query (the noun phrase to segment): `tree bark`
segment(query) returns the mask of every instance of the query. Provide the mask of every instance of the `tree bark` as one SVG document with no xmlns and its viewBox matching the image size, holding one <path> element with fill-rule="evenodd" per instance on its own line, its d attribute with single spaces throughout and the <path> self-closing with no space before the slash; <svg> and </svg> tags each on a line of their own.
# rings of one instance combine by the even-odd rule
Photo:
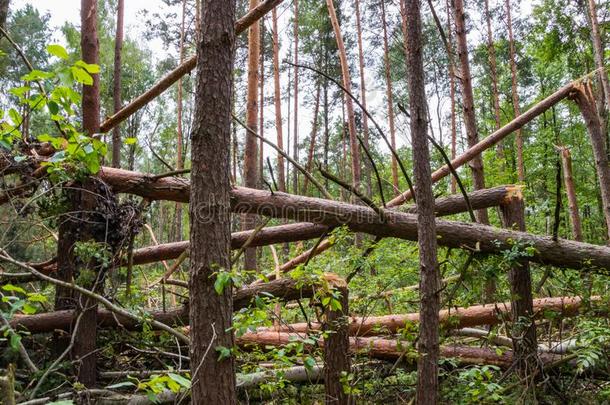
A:
<svg viewBox="0 0 610 405">
<path fill-rule="evenodd" d="M 599 69 L 598 76 L 605 98 L 606 109 L 610 110 L 610 85 L 607 70 L 603 67 L 605 66 L 604 59 L 604 49 L 602 44 L 597 15 L 595 0 L 587 0 L 591 27 L 591 34 L 593 45 L 594 57 L 596 68 Z M 604 121 L 600 117 L 600 122 Z M 605 127 L 601 130 L 605 132 Z"/>
<path fill-rule="evenodd" d="M 513 262 L 508 272 L 508 277 L 511 294 L 511 310 L 513 323 L 512 330 L 513 348 L 518 372 L 522 378 L 528 380 L 537 374 L 538 369 L 536 328 L 534 322 L 534 313 L 532 293 L 531 275 L 528 261 L 524 259 Z M 524 232 L 526 227 L 525 222 L 525 204 L 521 195 L 515 195 L 507 202 L 501 206 L 503 226 L 509 229 L 515 229 Z"/>
<path fill-rule="evenodd" d="M 114 114 L 121 109 L 122 103 L 121 93 L 122 89 L 122 65 L 121 67 L 123 40 L 124 10 L 124 0 L 118 0 L 117 5 L 117 21 L 115 37 L 114 64 L 113 91 Z M 113 129 L 112 136 L 112 167 L 119 168 L 121 165 L 120 161 L 121 157 L 121 139 L 120 126 L 118 125 Z"/>
<path fill-rule="evenodd" d="M 489 8 L 489 0 L 484 0 L 485 13 L 487 28 L 487 44 L 491 77 L 493 106 L 494 111 L 495 131 L 501 127 L 500 108 L 500 103 L 498 87 L 497 66 L 495 48 L 491 23 L 492 19 Z M 498 143 L 498 155 L 502 156 L 502 144 Z"/>
<path fill-rule="evenodd" d="M 246 124 L 252 131 L 258 134 L 258 100 L 259 78 L 260 46 L 260 26 L 258 21 L 249 27 L 248 34 L 248 70 Z M 257 137 L 247 131 L 244 153 L 244 183 L 246 187 L 255 188 L 259 188 L 258 147 Z M 244 254 L 244 265 L 246 270 L 257 270 L 257 264 L 256 249 L 247 248 Z M 254 215 L 246 215 L 242 217 L 242 230 L 254 229 L 256 226 L 257 217 Z M 259 0 L 250 0 L 249 3 L 250 10 L 254 10 L 259 4 Z"/>
<path fill-rule="evenodd" d="M 610 167 L 607 154 L 605 137 L 602 129 L 599 116 L 595 108 L 595 99 L 593 95 L 590 83 L 584 82 L 574 88 L 571 96 L 578 105 L 586 125 L 592 145 L 595 159 L 595 165 L 600 185 L 604 217 L 606 222 L 607 240 L 610 241 Z"/>
<path fill-rule="evenodd" d="M 349 375 L 351 369 L 350 362 L 350 350 L 349 333 L 347 321 L 347 317 L 349 314 L 349 304 L 347 283 L 335 283 L 335 292 L 340 294 L 340 298 L 336 298 L 342 307 L 334 311 L 329 305 L 326 309 L 326 321 L 324 327 L 328 335 L 324 345 L 324 362 L 325 404 L 341 404 L 346 405 L 352 403 L 352 398 L 344 389 L 344 375 Z"/>
<path fill-rule="evenodd" d="M 279 43 L 277 17 L 277 12 L 275 7 L 272 10 L 273 37 L 273 61 L 274 83 L 274 96 L 275 118 L 275 123 L 277 134 L 277 145 L 279 149 L 283 150 L 283 128 L 281 104 L 281 90 L 280 83 L 279 60 Z M 278 180 L 278 187 L 279 191 L 286 191 L 285 172 L 284 158 L 279 152 L 277 155 L 277 169 L 276 173 Z"/>
<path fill-rule="evenodd" d="M 177 84 L 177 111 L 176 142 L 177 146 L 176 151 L 176 170 L 180 170 L 184 169 L 183 144 L 183 81 L 181 77 Z M 179 241 L 183 239 L 182 232 L 182 205 L 178 202 L 175 206 L 175 229 L 174 240 Z M 182 16 L 180 37 L 179 52 L 180 63 L 182 63 L 184 59 L 185 26 L 186 12 L 186 0 L 183 0 L 182 9 Z"/>
<path fill-rule="evenodd" d="M 189 317 L 192 328 L 190 354 L 192 369 L 192 403 L 236 404 L 234 357 L 219 360 L 216 348 L 220 346 L 230 348 L 235 343 L 231 330 L 233 307 L 231 285 L 227 285 L 219 295 L 214 286 L 218 272 L 230 271 L 230 215 L 229 211 L 230 175 L 230 157 L 233 67 L 235 55 L 235 1 L 219 0 L 203 0 L 201 12 L 200 39 L 197 45 L 197 62 L 198 68 L 195 104 L 194 128 L 192 135 L 192 164 L 189 215 L 191 220 L 190 241 L 200 248 L 191 250 L 190 261 L 189 297 L 191 297 Z"/>
<path fill-rule="evenodd" d="M 518 88 L 515 43 L 512 28 L 512 20 L 511 15 L 510 0 L 506 0 L 507 17 L 507 21 L 509 37 L 509 52 L 511 75 L 511 86 L 514 115 L 516 119 L 521 115 Z M 518 129 L 516 135 L 517 163 L 518 178 L 519 182 L 524 183 L 525 181 L 525 172 L 523 154 L 523 137 L 521 129 Z"/>
<path fill-rule="evenodd" d="M 294 24 L 293 28 L 294 42 L 294 64 L 293 69 L 294 77 L 293 81 L 294 91 L 293 97 L 294 97 L 293 107 L 294 111 L 293 118 L 293 133 L 292 137 L 293 143 L 293 159 L 298 162 L 299 155 L 298 153 L 299 149 L 298 145 L 299 139 L 298 116 L 299 112 L 299 67 L 297 66 L 299 61 L 298 55 L 299 51 L 299 11 L 298 0 L 294 0 Z M 292 189 L 294 194 L 298 194 L 298 170 L 294 169 L 292 174 L 293 174 L 292 178 L 293 182 Z"/>
<path fill-rule="evenodd" d="M 450 110 L 451 114 L 450 129 L 451 127 L 451 157 L 452 161 L 457 157 L 457 140 L 456 105 L 456 96 L 455 69 L 453 58 L 449 58 L 449 89 L 451 104 Z M 451 14 L 449 0 L 446 1 L 447 15 L 447 27 L 448 47 L 448 51 L 453 52 L 454 47 L 453 44 L 453 34 L 452 36 L 453 29 L 451 23 Z M 452 175 L 450 185 L 450 190 L 452 194 L 455 194 L 457 190 L 457 180 Z"/>
<path fill-rule="evenodd" d="M 10 3 L 10 0 L 0 0 L 0 27 L 5 28 L 6 28 L 6 22 L 8 15 Z"/>
<path fill-rule="evenodd" d="M 514 313 L 511 302 L 478 305 L 445 309 L 438 312 L 439 321 L 443 328 L 450 330 L 485 325 L 499 325 L 507 319 L 511 320 Z M 407 313 L 378 316 L 356 317 L 349 317 L 349 336 L 370 336 L 384 334 L 395 334 L 401 330 L 419 323 L 421 318 L 420 313 Z M 538 318 L 543 317 L 545 313 L 554 312 L 563 317 L 570 317 L 577 316 L 584 304 L 582 297 L 553 297 L 533 300 L 533 310 Z M 323 326 L 319 323 L 295 323 L 282 326 L 278 331 L 282 332 L 307 333 L 313 330 L 321 330 Z M 590 298 L 592 303 L 602 303 L 601 313 L 605 313 L 602 297 L 596 296 Z"/>
<path fill-rule="evenodd" d="M 572 163 L 570 150 L 566 147 L 560 147 L 559 151 L 562 161 L 562 165 L 564 177 L 564 183 L 568 200 L 571 227 L 574 240 L 579 241 L 583 241 L 582 225 L 575 188 L 572 171 Z"/>
<path fill-rule="evenodd" d="M 386 84 L 386 92 L 387 102 L 388 118 L 390 133 L 390 140 L 392 148 L 396 150 L 396 141 L 394 117 L 393 96 L 389 55 L 389 50 L 386 15 L 385 4 L 385 0 L 381 0 L 381 10 L 383 33 L 384 59 L 384 68 Z M 400 192 L 398 176 L 398 166 L 396 158 L 392 153 L 391 169 L 392 173 L 392 180 L 395 194 Z"/>
<path fill-rule="evenodd" d="M 437 240 L 430 163 L 427 134 L 427 105 L 425 89 L 425 77 L 423 65 L 423 49 L 420 0 L 407 2 L 406 12 L 408 24 L 407 31 L 407 71 L 410 111 L 410 129 L 412 140 L 414 174 L 416 187 L 417 215 L 417 228 L 419 252 L 420 282 L 420 323 L 418 343 L 418 379 L 416 396 L 418 404 L 432 404 L 437 402 L 438 396 L 439 325 L 438 312 L 440 305 L 438 264 L 437 259 Z"/>
<path fill-rule="evenodd" d="M 459 59 L 461 68 L 460 68 L 463 111 L 464 115 L 464 122 L 467 136 L 467 140 L 469 148 L 473 148 L 479 141 L 475 112 L 471 72 L 468 57 L 468 45 L 466 35 L 466 26 L 463 0 L 453 0 L 457 45 Z M 469 162 L 471 166 L 474 189 L 479 190 L 485 188 L 485 181 L 482 157 L 481 153 L 476 153 Z M 478 222 L 484 224 L 489 224 L 488 214 L 486 210 L 477 210 L 476 217 Z"/>
<path fill-rule="evenodd" d="M 352 180 L 352 184 L 357 190 L 360 186 L 361 175 L 360 166 L 360 154 L 356 130 L 353 102 L 351 98 L 345 96 L 345 101 L 347 112 L 347 121 L 349 134 L 351 158 Z M 335 35 L 338 49 L 341 67 L 343 86 L 352 94 L 351 80 L 345 47 L 333 1 L 334 0 L 326 0 L 327 7 Z"/>
<path fill-rule="evenodd" d="M 364 63 L 364 50 L 362 40 L 362 26 L 360 6 L 360 0 L 356 0 L 355 3 L 357 36 L 360 83 L 360 101 L 365 110 L 367 109 L 366 92 L 366 83 Z M 369 149 L 369 131 L 368 116 L 363 113 L 362 116 L 362 124 L 363 142 L 366 148 Z M 370 163 L 366 162 L 364 165 L 364 175 L 366 183 L 366 196 L 372 196 L 371 177 L 371 172 Z M 393 116 L 389 124 L 393 127 Z M 382 2 L 382 8 L 384 5 L 382 0 Z"/>
</svg>

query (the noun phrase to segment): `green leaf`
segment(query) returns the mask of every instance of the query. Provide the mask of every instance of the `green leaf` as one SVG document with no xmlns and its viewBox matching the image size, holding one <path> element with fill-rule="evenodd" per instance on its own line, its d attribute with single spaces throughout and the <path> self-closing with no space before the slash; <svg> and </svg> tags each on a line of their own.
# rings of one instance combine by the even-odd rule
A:
<svg viewBox="0 0 610 405">
<path fill-rule="evenodd" d="M 9 115 L 14 126 L 18 126 L 22 124 L 23 119 L 21 115 L 18 111 L 13 108 L 12 107 L 9 111 Z"/>
<path fill-rule="evenodd" d="M 56 102 L 51 100 L 51 101 L 48 102 L 47 105 L 51 114 L 55 115 L 58 114 L 59 110 L 59 106 Z"/>
<path fill-rule="evenodd" d="M 216 350 L 219 354 L 218 362 L 223 360 L 231 357 L 231 351 L 229 348 L 222 346 L 218 346 L 217 345 Z"/>
<path fill-rule="evenodd" d="M 100 68 L 99 65 L 93 64 L 89 64 L 81 60 L 80 60 L 75 63 L 75 66 L 81 67 L 89 73 L 91 74 L 95 74 L 100 72 Z"/>
<path fill-rule="evenodd" d="M 173 373 L 168 373 L 168 375 L 171 379 L 179 384 L 183 387 L 187 389 L 191 387 L 191 381 L 188 379 L 180 375 Z"/>
<path fill-rule="evenodd" d="M 2 286 L 2 290 L 10 292 L 16 292 L 24 294 L 27 294 L 26 290 L 25 290 L 22 288 L 21 287 L 10 284 L 5 284 L 7 285 Z"/>
<path fill-rule="evenodd" d="M 51 78 L 55 75 L 52 73 L 34 69 L 27 74 L 21 77 L 21 79 L 27 82 L 28 81 L 35 81 L 47 79 Z"/>
<path fill-rule="evenodd" d="M 84 84 L 85 85 L 92 85 L 93 83 L 93 79 L 89 73 L 85 70 L 81 68 L 77 67 L 72 67 L 71 70 L 75 80 L 80 83 Z"/>
<path fill-rule="evenodd" d="M 22 310 L 24 314 L 28 315 L 32 315 L 36 313 L 37 312 L 37 308 L 34 306 L 26 302 L 23 307 Z"/>
<path fill-rule="evenodd" d="M 123 382 L 107 386 L 106 388 L 109 389 L 116 389 L 130 387 L 134 387 L 136 386 L 133 382 L 129 381 L 125 381 L 127 382 Z"/>
<path fill-rule="evenodd" d="M 215 290 L 219 296 L 220 295 L 222 294 L 225 288 L 225 287 L 229 285 L 231 281 L 231 275 L 227 272 L 219 272 L 217 275 L 214 285 Z"/>
<path fill-rule="evenodd" d="M 129 145 L 136 144 L 137 142 L 137 138 L 135 137 L 128 137 L 130 138 L 126 138 L 124 142 L 125 145 Z"/>
<path fill-rule="evenodd" d="M 10 339 L 10 345 L 12 349 L 17 350 L 18 350 L 20 342 L 21 342 L 21 337 L 20 335 L 16 333 L 12 333 Z"/>
<path fill-rule="evenodd" d="M 69 59 L 69 55 L 65 48 L 62 46 L 57 44 L 47 45 L 47 50 L 50 54 L 65 60 Z"/>
</svg>

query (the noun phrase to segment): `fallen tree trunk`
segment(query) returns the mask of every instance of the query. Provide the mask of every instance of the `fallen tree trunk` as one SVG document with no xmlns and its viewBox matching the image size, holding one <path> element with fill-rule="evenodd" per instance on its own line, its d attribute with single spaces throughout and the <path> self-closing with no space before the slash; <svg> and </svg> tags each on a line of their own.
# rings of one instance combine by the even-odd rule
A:
<svg viewBox="0 0 610 405">
<path fill-rule="evenodd" d="M 290 278 L 284 278 L 267 283 L 244 287 L 235 291 L 233 295 L 233 305 L 235 311 L 247 307 L 255 297 L 273 297 L 285 301 L 312 297 L 316 290 L 316 285 L 304 285 Z M 63 310 L 32 315 L 17 315 L 9 322 L 13 329 L 25 329 L 32 333 L 44 333 L 59 330 L 69 331 L 74 319 L 74 310 Z M 119 327 L 129 330 L 138 330 L 142 327 L 141 323 L 101 308 L 97 314 L 98 326 L 104 328 L 112 328 Z M 188 304 L 166 312 L 160 311 L 150 311 L 149 317 L 165 324 L 173 326 L 183 326 L 188 324 L 189 320 Z M 341 282 L 341 278 L 328 272 L 324 278 L 332 285 Z"/>
<path fill-rule="evenodd" d="M 439 319 L 443 328 L 448 329 L 457 329 L 482 325 L 493 325 L 501 323 L 503 319 L 511 319 L 511 302 L 447 309 L 439 311 Z M 419 313 L 365 317 L 350 317 L 349 323 L 350 335 L 355 336 L 360 336 L 396 333 L 407 325 L 419 322 Z M 543 316 L 545 312 L 556 312 L 565 317 L 577 316 L 582 305 L 582 299 L 578 297 L 559 297 L 557 298 L 545 298 L 533 300 L 533 311 L 536 316 Z M 279 330 L 283 332 L 306 333 L 311 330 L 305 322 L 281 326 Z M 320 330 L 322 326 L 318 323 L 311 323 L 312 330 Z M 601 302 L 601 296 L 591 297 L 591 303 Z"/>
<path fill-rule="evenodd" d="M 372 358 L 391 360 L 401 359 L 409 364 L 416 365 L 417 354 L 414 348 L 405 343 L 397 340 L 377 338 L 352 338 L 350 340 L 350 351 L 354 354 L 367 355 Z M 506 351 L 499 355 L 493 349 L 464 346 L 455 346 L 441 346 L 440 355 L 444 358 L 454 358 L 459 366 L 488 364 L 508 369 L 513 363 L 513 351 Z M 291 342 L 303 340 L 304 336 L 297 333 L 291 333 L 270 331 L 263 332 L 248 333 L 236 339 L 237 345 L 243 348 L 249 348 L 254 347 L 263 349 L 268 346 L 283 346 Z M 541 360 L 546 363 L 558 359 L 558 356 L 547 354 L 541 354 Z M 318 344 L 324 347 L 324 340 L 319 340 Z"/>
</svg>

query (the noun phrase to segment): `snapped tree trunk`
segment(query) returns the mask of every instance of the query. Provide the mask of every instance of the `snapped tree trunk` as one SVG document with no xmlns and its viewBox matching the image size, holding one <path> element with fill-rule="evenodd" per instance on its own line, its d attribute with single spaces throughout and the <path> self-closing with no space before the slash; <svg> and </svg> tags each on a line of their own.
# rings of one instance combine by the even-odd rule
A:
<svg viewBox="0 0 610 405">
<path fill-rule="evenodd" d="M 192 134 L 192 165 L 189 213 L 190 221 L 190 240 L 200 248 L 191 250 L 189 289 L 190 303 L 189 320 L 192 327 L 190 355 L 192 368 L 192 403 L 211 404 L 236 404 L 234 360 L 232 356 L 220 360 L 216 347 L 232 348 L 235 339 L 231 330 L 233 306 L 230 282 L 218 294 L 214 286 L 218 272 L 230 271 L 230 215 L 229 211 L 231 126 L 233 69 L 235 54 L 235 1 L 219 0 L 203 0 L 201 12 L 200 39 L 197 45 L 197 61 L 198 69 L 195 100 L 194 128 Z"/>
<path fill-rule="evenodd" d="M 610 241 L 610 169 L 606 147 L 606 138 L 602 130 L 600 119 L 595 107 L 595 99 L 589 82 L 583 81 L 580 85 L 575 86 L 574 90 L 570 95 L 577 104 L 585 122 L 592 144 L 595 161 L 595 165 L 599 181 L 602 200 L 603 212 L 605 217 L 607 234 L 607 240 Z"/>
<path fill-rule="evenodd" d="M 407 33 L 407 71 L 410 111 L 410 127 L 413 151 L 413 161 L 417 207 L 417 224 L 420 276 L 420 323 L 418 345 L 418 378 L 416 396 L 418 404 L 435 404 L 438 398 L 439 325 L 438 312 L 440 306 L 439 283 L 439 272 L 437 260 L 437 238 L 434 208 L 435 204 L 433 195 L 427 133 L 427 105 L 425 89 L 425 77 L 423 63 L 423 49 L 420 0 L 414 0 L 407 3 L 406 13 L 408 22 Z"/>
<path fill-rule="evenodd" d="M 509 285 L 511 293 L 512 333 L 513 345 L 518 372 L 522 378 L 528 380 L 537 374 L 538 369 L 536 329 L 534 322 L 534 314 L 532 292 L 531 275 L 528 260 L 517 259 L 511 266 L 508 272 Z M 523 197 L 519 195 L 514 195 L 501 207 L 503 226 L 509 229 L 525 232 L 525 207 Z"/>
</svg>

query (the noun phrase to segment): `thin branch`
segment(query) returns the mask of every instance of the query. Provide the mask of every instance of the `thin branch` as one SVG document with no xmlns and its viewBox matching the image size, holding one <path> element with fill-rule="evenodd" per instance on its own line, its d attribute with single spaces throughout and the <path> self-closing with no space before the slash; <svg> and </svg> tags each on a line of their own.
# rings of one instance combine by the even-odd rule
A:
<svg viewBox="0 0 610 405">
<path fill-rule="evenodd" d="M 18 352 L 30 371 L 34 373 L 40 372 L 36 366 L 31 359 L 20 339 L 17 343 L 18 348 Z M 5 327 L 9 334 L 17 334 L 13 329 L 8 321 L 0 311 L 0 319 L 4 327 L 3 330 Z"/>
</svg>

